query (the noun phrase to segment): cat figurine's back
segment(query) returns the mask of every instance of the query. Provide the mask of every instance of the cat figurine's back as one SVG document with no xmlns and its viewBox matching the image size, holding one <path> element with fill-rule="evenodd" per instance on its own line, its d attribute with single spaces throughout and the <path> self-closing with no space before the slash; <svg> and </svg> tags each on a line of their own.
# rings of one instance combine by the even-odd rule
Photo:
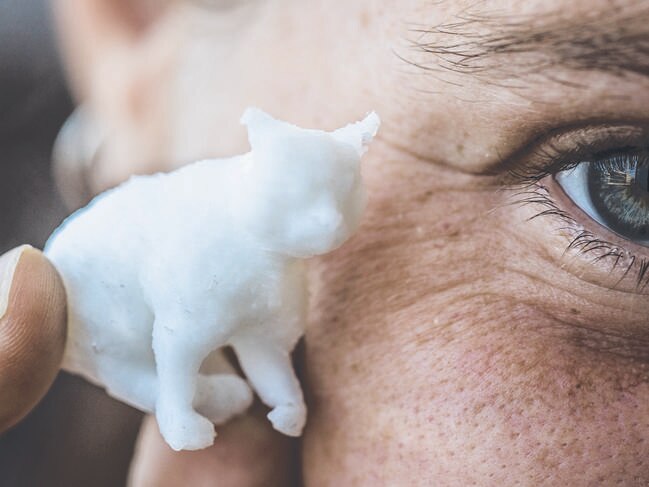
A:
<svg viewBox="0 0 649 487">
<path fill-rule="evenodd" d="M 204 448 L 214 441 L 213 423 L 221 423 L 247 409 L 253 397 L 248 383 L 233 373 L 219 351 L 226 345 L 232 346 L 249 381 L 264 403 L 273 409 L 268 415 L 275 428 L 288 435 L 299 435 L 307 418 L 301 388 L 292 368 L 290 353 L 305 328 L 307 295 L 302 259 L 331 251 L 343 243 L 358 227 L 364 203 L 359 160 L 378 129 L 379 121 L 375 114 L 331 133 L 304 129 L 276 120 L 257 109 L 248 109 L 241 120 L 247 125 L 252 151 L 242 156 L 197 162 L 171 173 L 137 177 L 101 195 L 67 219 L 49 240 L 44 251 L 62 275 L 68 296 L 69 332 L 63 367 L 105 387 L 110 394 L 145 411 L 155 412 L 162 435 L 175 450 Z"/>
</svg>

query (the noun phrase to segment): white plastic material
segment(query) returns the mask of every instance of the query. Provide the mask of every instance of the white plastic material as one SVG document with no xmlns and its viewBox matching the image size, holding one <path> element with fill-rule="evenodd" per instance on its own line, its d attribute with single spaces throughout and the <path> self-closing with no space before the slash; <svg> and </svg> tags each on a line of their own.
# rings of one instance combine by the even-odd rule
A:
<svg viewBox="0 0 649 487">
<path fill-rule="evenodd" d="M 97 196 L 87 207 L 73 214 L 53 233 L 44 251 L 62 275 L 68 296 L 69 332 L 63 367 L 106 388 L 111 395 L 142 410 L 155 413 L 161 433 L 170 446 L 176 450 L 205 448 L 213 443 L 214 426 L 246 410 L 253 399 L 249 384 L 234 373 L 221 353 L 224 346 L 232 346 L 251 386 L 272 410 L 268 416 L 275 429 L 292 436 L 300 435 L 307 416 L 301 388 L 292 368 L 290 354 L 304 330 L 307 293 L 302 259 L 331 251 L 341 245 L 358 227 L 364 203 L 359 160 L 378 129 L 380 119 L 373 113 L 357 123 L 330 133 L 304 129 L 276 120 L 258 109 L 248 109 L 241 120 L 247 126 L 252 151 L 242 156 L 197 162 L 168 174 L 133 177 L 121 186 Z"/>
</svg>

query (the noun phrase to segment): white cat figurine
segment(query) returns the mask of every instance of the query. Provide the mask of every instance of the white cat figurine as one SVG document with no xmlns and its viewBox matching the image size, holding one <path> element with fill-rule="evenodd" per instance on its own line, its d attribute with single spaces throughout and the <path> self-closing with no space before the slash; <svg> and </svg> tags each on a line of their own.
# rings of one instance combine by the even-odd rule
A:
<svg viewBox="0 0 649 487">
<path fill-rule="evenodd" d="M 358 226 L 365 201 L 360 172 L 360 159 L 379 127 L 379 118 L 373 113 L 357 123 L 332 132 L 302 129 L 275 119 L 257 109 L 247 109 L 241 121 L 247 126 L 252 151 L 229 159 L 203 160 L 167 174 L 132 177 L 129 181 L 96 197 L 89 205 L 70 216 L 51 236 L 44 251 L 62 276 L 68 296 L 69 332 L 63 367 L 104 387 L 111 395 L 142 410 L 155 413 L 163 437 L 174 450 L 204 448 L 214 443 L 214 426 L 246 410 L 253 398 L 247 382 L 232 372 L 219 350 L 231 345 L 248 380 L 263 402 L 273 410 L 267 415 L 275 428 L 287 435 L 300 436 L 307 416 L 301 388 L 292 368 L 290 354 L 304 330 L 307 295 L 303 259 L 332 251 L 349 238 Z"/>
</svg>

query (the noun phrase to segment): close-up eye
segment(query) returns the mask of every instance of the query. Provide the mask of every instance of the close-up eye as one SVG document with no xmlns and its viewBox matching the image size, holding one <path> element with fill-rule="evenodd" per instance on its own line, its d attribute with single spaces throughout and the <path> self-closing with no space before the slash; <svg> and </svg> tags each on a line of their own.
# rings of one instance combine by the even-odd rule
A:
<svg viewBox="0 0 649 487">
<path fill-rule="evenodd" d="M 649 247 L 649 151 L 629 150 L 602 156 L 592 161 L 584 161 L 568 169 L 558 172 L 555 177 L 559 185 L 576 206 L 598 223 L 623 238 Z"/>
</svg>

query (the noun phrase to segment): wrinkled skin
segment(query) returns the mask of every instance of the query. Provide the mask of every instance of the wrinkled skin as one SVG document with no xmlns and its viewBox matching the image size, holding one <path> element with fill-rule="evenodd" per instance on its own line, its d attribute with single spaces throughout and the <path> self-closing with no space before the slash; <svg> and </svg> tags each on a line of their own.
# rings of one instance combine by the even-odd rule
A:
<svg viewBox="0 0 649 487">
<path fill-rule="evenodd" d="M 240 435 L 226 433 L 213 450 L 178 456 L 166 451 L 151 422 L 143 430 L 133 476 L 135 485 L 172 485 L 189 471 L 198 486 L 225 477 L 233 485 L 284 485 L 276 469 L 301 470 L 305 485 L 643 485 L 649 481 L 649 419 L 647 290 L 635 285 L 634 270 L 623 277 L 624 266 L 565 250 L 572 237 L 556 214 L 527 220 L 545 208 L 511 203 L 514 192 L 505 190 L 507 170 L 520 168 L 550 144 L 548 137 L 561 131 L 569 140 L 580 126 L 624 125 L 640 132 L 649 102 L 645 67 L 625 49 L 630 40 L 641 44 L 649 10 L 635 0 L 558 2 L 504 1 L 467 2 L 298 0 L 233 2 L 173 2 L 155 8 L 136 1 L 58 0 L 54 3 L 73 88 L 109 133 L 91 177 L 95 192 L 115 184 L 133 173 L 170 169 L 199 158 L 245 151 L 245 131 L 236 123 L 243 108 L 252 104 L 299 125 L 331 129 L 375 109 L 384 125 L 363 166 L 369 201 L 359 234 L 334 254 L 312 262 L 310 319 L 300 362 L 310 415 L 298 455 L 254 417 L 239 421 Z M 585 216 L 547 180 L 554 201 L 580 227 L 641 257 L 649 251 L 612 234 Z M 279 460 L 270 466 L 259 460 L 270 450 Z M 471 43 L 470 34 L 501 39 Z M 617 60 L 626 64 L 618 70 L 605 68 Z M 615 33 L 607 37 L 597 33 L 606 26 Z M 257 438 L 249 449 L 240 448 L 248 438 Z M 570 49 L 571 37 L 587 40 Z M 237 458 L 225 464 L 223 450 Z M 461 57 L 479 51 L 483 57 Z"/>
</svg>

